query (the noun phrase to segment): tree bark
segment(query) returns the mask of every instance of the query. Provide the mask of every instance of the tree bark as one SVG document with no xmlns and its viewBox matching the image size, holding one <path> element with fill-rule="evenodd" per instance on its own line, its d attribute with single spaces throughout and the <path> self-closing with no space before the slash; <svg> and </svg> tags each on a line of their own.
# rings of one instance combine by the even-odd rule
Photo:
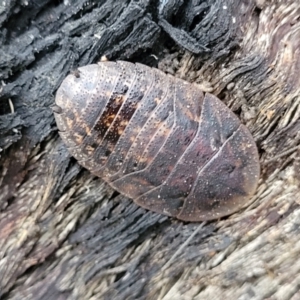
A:
<svg viewBox="0 0 300 300">
<path fill-rule="evenodd" d="M 0 167 L 0 299 L 266 299 L 300 299 L 299 287 L 300 283 L 300 101 L 300 10 L 298 1 L 262 0 L 170 0 L 30 1 L 5 0 L 0 7 L 0 143 L 1 151 Z M 110 60 L 124 60 L 146 64 L 194 83 L 217 96 L 236 113 L 252 133 L 260 151 L 261 177 L 257 191 L 247 208 L 227 218 L 203 224 L 186 223 L 144 210 L 80 167 L 70 155 L 59 137 L 50 106 L 54 103 L 55 92 L 68 73 L 80 66 L 96 62 L 104 55 Z"/>
</svg>

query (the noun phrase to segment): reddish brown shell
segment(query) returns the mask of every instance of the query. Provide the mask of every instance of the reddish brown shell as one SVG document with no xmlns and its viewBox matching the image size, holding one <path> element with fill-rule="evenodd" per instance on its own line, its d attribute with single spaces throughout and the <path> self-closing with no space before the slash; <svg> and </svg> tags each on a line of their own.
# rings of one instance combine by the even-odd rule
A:
<svg viewBox="0 0 300 300">
<path fill-rule="evenodd" d="M 79 76 L 69 75 L 63 82 L 56 95 L 56 103 L 55 118 L 62 138 L 71 153 L 81 165 L 103 179 L 119 192 L 131 198 L 139 205 L 147 209 L 186 221 L 198 221 L 215 219 L 231 214 L 244 206 L 256 189 L 260 171 L 258 153 L 254 140 L 248 130 L 230 110 L 212 94 L 202 92 L 197 86 L 167 75 L 158 70 L 139 64 L 120 61 L 118 62 L 103 62 L 79 68 Z"/>
</svg>

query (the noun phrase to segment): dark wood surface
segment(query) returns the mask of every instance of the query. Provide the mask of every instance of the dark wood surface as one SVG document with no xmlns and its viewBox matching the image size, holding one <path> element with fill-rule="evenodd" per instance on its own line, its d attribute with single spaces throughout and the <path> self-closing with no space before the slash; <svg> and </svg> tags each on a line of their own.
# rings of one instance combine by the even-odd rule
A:
<svg viewBox="0 0 300 300">
<path fill-rule="evenodd" d="M 174 0 L 30 1 L 6 1 L 0 7 L 0 148 L 0 299 L 246 299 L 300 299 L 299 287 L 300 281 L 300 149 L 300 10 L 298 1 L 260 0 L 241 1 L 233 0 L 182 1 Z M 228 218 L 203 224 L 181 222 L 140 208 L 129 199 L 117 194 L 105 183 L 80 167 L 68 153 L 58 134 L 51 108 L 57 89 L 66 75 L 78 67 L 98 61 L 104 55 L 110 60 L 120 59 L 145 64 L 197 84 L 204 90 L 217 96 L 235 112 L 252 133 L 259 149 L 262 174 L 257 192 L 248 207 Z"/>
</svg>

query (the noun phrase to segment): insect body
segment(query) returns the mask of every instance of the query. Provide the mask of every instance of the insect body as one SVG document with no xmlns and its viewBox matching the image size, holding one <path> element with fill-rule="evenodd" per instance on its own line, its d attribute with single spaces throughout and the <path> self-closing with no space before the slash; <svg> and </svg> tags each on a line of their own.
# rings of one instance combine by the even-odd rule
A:
<svg viewBox="0 0 300 300">
<path fill-rule="evenodd" d="M 139 64 L 120 61 L 116 62 L 103 62 L 79 68 L 79 76 L 69 75 L 63 82 L 56 95 L 56 103 L 55 118 L 62 138 L 71 153 L 81 165 L 103 179 L 119 192 L 131 198 L 139 205 L 147 209 L 186 221 L 198 221 L 215 219 L 231 214 L 245 205 L 256 188 L 259 176 L 259 164 L 257 148 L 249 131 L 229 109 L 213 95 L 203 92 L 195 85 L 165 74 L 158 70 Z"/>
</svg>

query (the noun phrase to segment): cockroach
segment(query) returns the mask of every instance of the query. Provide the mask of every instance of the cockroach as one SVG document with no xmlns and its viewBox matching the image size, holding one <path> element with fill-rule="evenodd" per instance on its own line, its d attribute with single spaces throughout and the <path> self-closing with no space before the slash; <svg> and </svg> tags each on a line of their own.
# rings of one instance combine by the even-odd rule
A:
<svg viewBox="0 0 300 300">
<path fill-rule="evenodd" d="M 133 199 L 135 203 L 149 210 L 177 218 L 181 220 L 194 222 L 215 219 L 232 214 L 247 204 L 257 187 L 260 171 L 259 158 L 256 145 L 251 134 L 234 113 L 214 95 L 204 92 L 197 86 L 141 64 L 122 61 L 104 61 L 97 64 L 92 64 L 79 68 L 78 76 L 71 74 L 63 81 L 57 92 L 54 113 L 60 135 L 72 156 L 78 160 L 79 164 L 104 180 L 120 193 Z"/>
</svg>

